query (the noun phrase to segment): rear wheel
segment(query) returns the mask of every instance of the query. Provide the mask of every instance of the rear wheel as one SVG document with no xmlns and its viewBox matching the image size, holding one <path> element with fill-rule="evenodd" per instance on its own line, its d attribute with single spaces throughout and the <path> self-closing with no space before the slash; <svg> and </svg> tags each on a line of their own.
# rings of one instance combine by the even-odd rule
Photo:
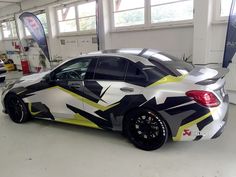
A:
<svg viewBox="0 0 236 177">
<path fill-rule="evenodd" d="M 141 109 L 143 110 L 136 110 L 129 113 L 128 114 L 125 119 L 124 126 L 124 130 L 130 141 L 137 147 L 144 150 L 151 151 L 149 150 L 154 150 L 159 148 L 165 144 L 168 138 L 168 129 L 165 123 L 158 115 L 151 111 L 146 109 Z"/>
<path fill-rule="evenodd" d="M 17 96 L 18 95 L 13 94 L 9 94 L 6 98 L 5 105 L 6 103 L 6 108 L 9 115 L 13 122 L 14 121 L 16 123 L 22 123 L 27 122 L 30 118 L 30 116 L 27 108 L 25 104 L 22 99 Z"/>
</svg>

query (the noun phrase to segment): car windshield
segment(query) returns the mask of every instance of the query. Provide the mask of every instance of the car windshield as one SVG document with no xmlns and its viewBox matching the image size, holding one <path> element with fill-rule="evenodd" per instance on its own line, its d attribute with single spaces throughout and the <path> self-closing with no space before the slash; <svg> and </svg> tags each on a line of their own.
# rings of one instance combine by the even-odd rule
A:
<svg viewBox="0 0 236 177">
<path fill-rule="evenodd" d="M 160 52 L 155 54 L 150 57 L 149 58 L 148 60 L 153 64 L 159 68 L 159 67 L 163 67 L 168 74 L 176 76 L 180 76 L 185 75 L 192 71 L 194 67 L 194 66 L 177 58 L 167 54 Z"/>
</svg>

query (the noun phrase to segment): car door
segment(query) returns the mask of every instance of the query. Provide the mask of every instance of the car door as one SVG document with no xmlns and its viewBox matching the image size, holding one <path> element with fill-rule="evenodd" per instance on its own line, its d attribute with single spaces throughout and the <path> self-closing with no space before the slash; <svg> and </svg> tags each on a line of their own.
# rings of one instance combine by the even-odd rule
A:
<svg viewBox="0 0 236 177">
<path fill-rule="evenodd" d="M 54 86 L 49 89 L 48 88 L 46 92 L 46 97 L 44 96 L 46 104 L 49 108 L 51 113 L 52 113 L 56 120 L 60 120 L 67 121 L 64 119 L 71 119 L 75 118 L 76 112 L 71 107 L 78 109 L 83 110 L 85 105 L 83 103 L 84 99 L 83 95 L 84 86 L 83 81 L 89 67 L 92 62 L 93 58 L 91 56 L 86 58 L 81 58 L 70 61 L 61 66 L 55 70 L 52 74 L 52 83 Z"/>
<path fill-rule="evenodd" d="M 85 111 L 92 117 L 94 116 L 94 119 L 100 119 L 99 123 L 103 128 L 107 128 L 109 129 L 114 128 L 114 124 L 119 124 L 119 120 L 116 119 L 117 116 L 121 114 L 122 115 L 123 108 L 129 104 L 128 96 L 137 95 L 140 91 L 139 86 L 135 86 L 134 84 L 125 82 L 125 77 L 128 66 L 129 61 L 127 59 L 118 57 L 110 56 L 104 56 L 100 57 L 99 56 L 93 78 L 85 78 L 84 83 L 84 93 L 90 96 L 90 101 L 84 104 Z M 114 109 L 114 112 L 110 112 L 110 110 Z"/>
</svg>

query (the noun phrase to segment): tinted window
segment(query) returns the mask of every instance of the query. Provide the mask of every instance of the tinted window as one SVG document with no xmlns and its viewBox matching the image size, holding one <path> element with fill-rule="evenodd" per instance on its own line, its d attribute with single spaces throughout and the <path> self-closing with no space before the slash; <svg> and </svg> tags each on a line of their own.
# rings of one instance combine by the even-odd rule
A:
<svg viewBox="0 0 236 177">
<path fill-rule="evenodd" d="M 125 80 L 130 83 L 132 83 L 138 85 L 145 83 L 147 81 L 147 77 L 145 76 L 144 72 L 137 67 L 135 63 L 129 62 L 128 69 L 127 68 L 126 78 Z"/>
<path fill-rule="evenodd" d="M 54 75 L 54 79 L 57 80 L 83 80 L 90 64 L 92 60 L 91 58 L 84 58 L 82 59 L 78 59 L 70 61 L 66 63 L 57 69 L 56 70 Z"/>
<path fill-rule="evenodd" d="M 172 75 L 179 76 L 187 74 L 193 69 L 193 65 L 192 65 L 177 58 L 169 55 L 167 54 L 161 53 L 157 53 L 153 55 L 149 58 L 149 60 L 150 62 L 159 67 L 160 67 L 160 64 L 164 70 L 165 69 L 167 73 Z"/>
<path fill-rule="evenodd" d="M 124 59 L 112 57 L 102 57 L 98 59 L 97 67 L 95 73 L 95 79 L 98 80 L 124 80 L 124 79 L 126 68 L 127 61 Z"/>
</svg>

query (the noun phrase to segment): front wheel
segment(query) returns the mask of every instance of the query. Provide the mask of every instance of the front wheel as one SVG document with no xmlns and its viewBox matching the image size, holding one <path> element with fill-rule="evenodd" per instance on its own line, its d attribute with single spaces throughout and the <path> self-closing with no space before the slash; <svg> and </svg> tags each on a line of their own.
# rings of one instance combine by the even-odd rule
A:
<svg viewBox="0 0 236 177">
<path fill-rule="evenodd" d="M 124 123 L 124 130 L 130 141 L 137 147 L 143 150 L 152 151 L 150 150 L 155 150 L 159 148 L 165 144 L 168 138 L 168 131 L 167 127 L 165 123 L 158 115 L 151 111 L 146 109 L 141 109 L 143 110 L 136 110 L 129 113 L 128 114 L 125 118 Z"/>
<path fill-rule="evenodd" d="M 22 99 L 17 96 L 18 95 L 13 94 L 9 94 L 6 98 L 5 102 L 7 111 L 12 121 L 14 121 L 16 123 L 22 123 L 27 122 L 30 118 L 30 114 L 29 116 L 28 110 L 25 104 Z"/>
</svg>

